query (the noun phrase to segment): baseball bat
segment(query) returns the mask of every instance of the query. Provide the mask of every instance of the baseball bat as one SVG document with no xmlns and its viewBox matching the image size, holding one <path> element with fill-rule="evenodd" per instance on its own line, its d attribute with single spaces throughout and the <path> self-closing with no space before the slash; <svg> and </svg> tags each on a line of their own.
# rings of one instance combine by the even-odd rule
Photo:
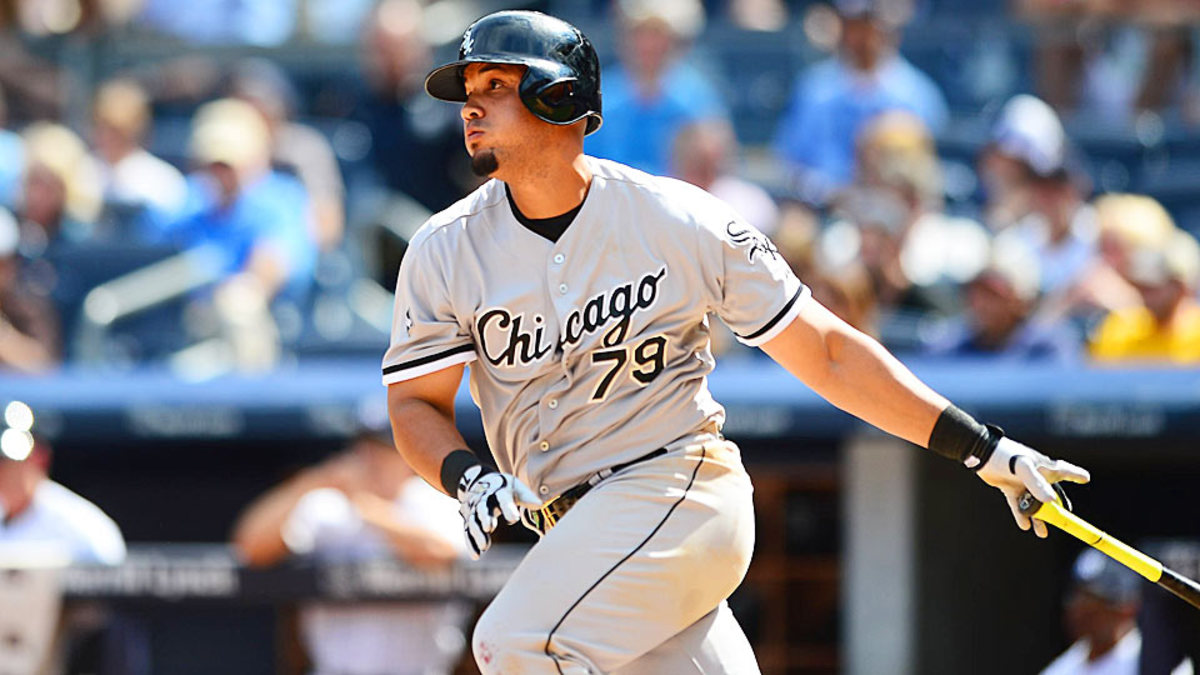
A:
<svg viewBox="0 0 1200 675">
<path fill-rule="evenodd" d="M 1043 521 L 1064 531 L 1105 554 L 1152 582 L 1172 593 L 1194 607 L 1200 610 L 1200 584 L 1166 567 L 1162 563 L 1146 554 L 1122 542 L 1084 520 L 1072 512 L 1059 500 L 1052 502 L 1041 502 L 1026 491 L 1017 505 L 1023 514 Z M 1060 489 L 1060 495 L 1065 496 Z"/>
</svg>

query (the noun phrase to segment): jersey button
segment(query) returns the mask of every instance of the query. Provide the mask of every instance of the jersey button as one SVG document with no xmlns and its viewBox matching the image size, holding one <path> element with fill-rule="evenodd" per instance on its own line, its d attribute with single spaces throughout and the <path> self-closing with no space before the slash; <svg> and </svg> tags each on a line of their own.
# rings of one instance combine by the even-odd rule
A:
<svg viewBox="0 0 1200 675">
<path fill-rule="evenodd" d="M 553 259 L 554 263 L 558 264 L 562 264 L 566 258 L 563 254 L 559 253 L 554 256 Z"/>
<path fill-rule="evenodd" d="M 551 399 L 547 404 L 550 409 L 555 409 L 558 407 L 558 403 L 556 399 Z"/>
<path fill-rule="evenodd" d="M 538 446 L 540 450 L 544 452 L 549 450 L 550 446 L 550 444 L 546 441 L 542 441 Z"/>
<path fill-rule="evenodd" d="M 558 289 L 561 294 L 566 294 L 568 291 L 568 286 L 565 284 L 560 284 L 558 288 Z"/>
<path fill-rule="evenodd" d="M 539 487 L 539 493 L 544 495 L 549 493 L 549 489 L 547 486 L 543 485 Z"/>
</svg>

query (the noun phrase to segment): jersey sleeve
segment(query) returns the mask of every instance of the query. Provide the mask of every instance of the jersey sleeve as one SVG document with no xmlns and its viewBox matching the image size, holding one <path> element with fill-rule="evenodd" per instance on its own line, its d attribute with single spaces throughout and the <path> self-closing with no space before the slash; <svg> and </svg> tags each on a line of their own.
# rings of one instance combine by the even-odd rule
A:
<svg viewBox="0 0 1200 675">
<path fill-rule="evenodd" d="M 475 345 L 468 327 L 459 321 L 452 304 L 448 282 L 448 271 L 432 252 L 428 237 L 414 238 L 401 263 L 396 289 L 390 345 L 382 361 L 382 378 L 385 385 L 408 380 L 476 359 Z"/>
<path fill-rule="evenodd" d="M 770 239 L 739 217 L 723 203 L 699 227 L 699 255 L 711 295 L 711 308 L 733 332 L 739 341 L 750 346 L 759 346 L 772 339 L 791 323 L 811 294 L 810 289 L 798 279 Z"/>
</svg>

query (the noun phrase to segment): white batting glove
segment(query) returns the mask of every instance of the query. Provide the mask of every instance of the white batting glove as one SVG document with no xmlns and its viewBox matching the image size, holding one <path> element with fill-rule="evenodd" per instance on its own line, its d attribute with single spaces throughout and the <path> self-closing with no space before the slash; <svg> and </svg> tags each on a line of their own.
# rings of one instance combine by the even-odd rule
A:
<svg viewBox="0 0 1200 675">
<path fill-rule="evenodd" d="M 460 514 L 463 519 L 465 536 L 473 558 L 477 560 L 491 545 L 491 536 L 499 523 L 498 516 L 502 516 L 508 524 L 516 523 L 520 516 L 519 506 L 538 509 L 542 505 L 536 494 L 515 477 L 478 464 L 467 469 L 459 480 L 457 496 L 460 502 Z"/>
<path fill-rule="evenodd" d="M 1027 489 L 1040 502 L 1055 502 L 1058 496 L 1051 484 L 1063 480 L 1078 483 L 1088 483 L 1091 475 L 1083 468 L 1062 460 L 1052 460 L 1045 455 L 1007 437 L 1002 437 L 989 460 L 976 472 L 983 481 L 1004 493 L 1018 527 L 1027 531 L 1031 526 L 1038 537 L 1045 538 L 1048 533 L 1045 523 L 1022 514 L 1017 501 Z"/>
</svg>

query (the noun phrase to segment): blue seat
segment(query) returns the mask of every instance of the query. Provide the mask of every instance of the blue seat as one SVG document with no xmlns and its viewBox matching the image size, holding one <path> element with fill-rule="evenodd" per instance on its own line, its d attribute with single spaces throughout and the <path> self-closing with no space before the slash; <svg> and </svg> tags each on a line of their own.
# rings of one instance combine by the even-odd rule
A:
<svg viewBox="0 0 1200 675">
<path fill-rule="evenodd" d="M 1137 192 L 1151 196 L 1160 202 L 1171 214 L 1178 226 L 1196 235 L 1200 235 L 1200 191 L 1196 187 L 1200 182 L 1200 156 L 1170 158 L 1163 163 L 1150 166 L 1139 177 L 1135 186 Z"/>
<path fill-rule="evenodd" d="M 1008 97 L 1031 88 L 1029 37 L 1017 26 L 977 15 L 955 16 L 936 16 L 910 24 L 903 32 L 900 50 L 903 55 L 938 84 L 951 110 L 961 114 L 974 114 L 1001 105 Z"/>
<path fill-rule="evenodd" d="M 702 41 L 703 49 L 710 58 L 716 83 L 729 107 L 732 120 L 739 140 L 745 145 L 758 145 L 769 143 L 775 133 L 779 118 L 789 101 L 797 74 L 819 56 L 796 25 L 777 32 L 748 31 L 726 23 L 709 26 Z"/>
<path fill-rule="evenodd" d="M 80 326 L 83 303 L 88 293 L 99 285 L 176 254 L 177 248 L 163 245 L 134 245 L 127 242 L 100 243 L 91 242 L 53 248 L 45 257 L 57 274 L 51 297 L 61 317 L 65 354 L 68 361 L 74 357 L 74 338 Z M 130 359 L 138 360 L 148 359 L 179 347 L 184 339 L 180 308 L 168 305 L 116 323 L 110 331 L 111 339 L 120 344 L 119 351 Z"/>
</svg>

